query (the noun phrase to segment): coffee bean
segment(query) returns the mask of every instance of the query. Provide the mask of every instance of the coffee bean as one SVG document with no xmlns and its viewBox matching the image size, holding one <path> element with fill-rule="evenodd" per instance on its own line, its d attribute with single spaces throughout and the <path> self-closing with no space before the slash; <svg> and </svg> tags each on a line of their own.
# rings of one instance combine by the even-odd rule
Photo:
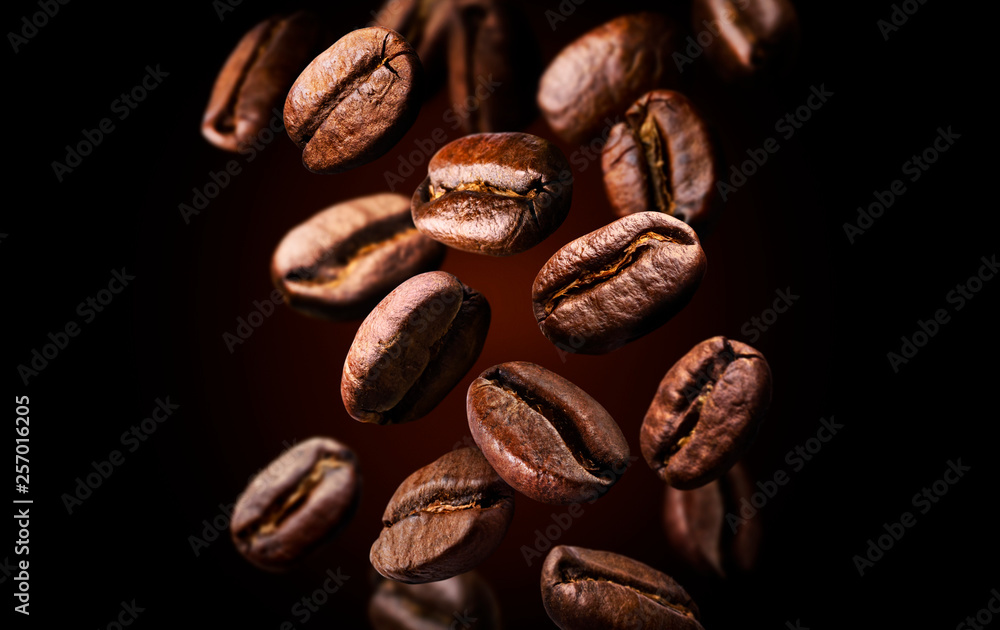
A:
<svg viewBox="0 0 1000 630">
<path fill-rule="evenodd" d="M 585 34 L 561 51 L 550 64 L 541 77 L 537 102 L 553 131 L 567 142 L 579 144 L 598 134 L 602 128 L 610 128 L 633 102 L 646 92 L 661 87 L 673 87 L 680 79 L 671 57 L 678 40 L 678 28 L 672 20 L 655 13 L 639 13 L 618 17 Z"/>
<path fill-rule="evenodd" d="M 659 90 L 645 94 L 626 112 L 626 121 L 613 127 L 602 153 L 605 187 L 612 205 L 619 216 L 646 211 L 663 212 L 682 220 L 699 230 L 706 225 L 718 207 L 716 155 L 707 127 L 689 100 L 680 93 L 667 90 Z"/>
<path fill-rule="evenodd" d="M 368 27 L 348 33 L 310 63 L 295 82 L 288 94 L 284 109 L 284 123 L 289 136 L 303 150 L 302 163 L 311 171 L 322 173 L 338 173 L 371 162 L 389 151 L 414 123 L 420 108 L 422 68 L 416 52 L 397 32 L 378 27 Z"/>
<path fill-rule="evenodd" d="M 397 285 L 416 274 L 436 269 L 444 258 L 445 248 L 417 231 L 412 222 L 409 199 L 400 195 L 379 194 L 339 203 L 315 215 L 289 232 L 277 247 L 272 260 L 271 276 L 290 306 L 307 314 L 337 320 L 362 318 Z"/>
<path fill-rule="evenodd" d="M 385 577 L 407 583 L 421 583 L 446 579 L 473 569 L 492 553 L 502 540 L 512 519 L 514 507 L 513 491 L 494 471 L 477 448 L 463 448 L 451 452 L 410 475 L 394 493 L 383 515 L 383 530 L 371 549 L 370 560 L 377 571 Z"/>
<path fill-rule="evenodd" d="M 355 454 L 347 447 L 331 439 L 316 437 L 301 443 L 286 452 L 255 477 L 237 501 L 230 524 L 232 539 L 241 554 L 258 567 L 275 571 L 286 569 L 306 555 L 348 521 L 354 512 L 360 492 L 360 478 Z"/>
<path fill-rule="evenodd" d="M 633 559 L 609 552 L 569 546 L 557 546 L 549 552 L 542 569 L 541 586 L 543 605 L 550 618 L 563 630 L 605 630 L 611 628 L 640 628 L 652 630 L 700 630 L 698 608 L 686 591 L 669 576 Z"/>
<path fill-rule="evenodd" d="M 454 276 L 444 272 L 434 271 L 418 275 L 401 284 L 376 306 L 360 326 L 344 363 L 341 392 L 348 413 L 359 421 L 380 424 L 398 424 L 413 421 L 429 413 L 455 386 L 471 368 L 482 350 L 490 323 L 490 307 L 484 296 L 463 284 Z"/>
<path fill-rule="evenodd" d="M 525 20 L 510 2 L 502 0 L 457 0 L 449 41 L 448 57 L 450 94 L 453 112 L 466 133 L 513 131 L 526 126 L 536 114 L 534 97 L 540 72 L 538 51 L 535 39 Z"/>
<path fill-rule="evenodd" d="M 470 386 L 467 398 L 467 413 L 471 433 L 486 458 L 501 477 L 516 490 L 535 500 L 547 503 L 565 504 L 595 499 L 608 490 L 624 472 L 629 458 L 628 444 L 619 427 L 603 406 L 570 381 L 536 364 L 525 362 L 509 362 L 486 369 Z"/>
<path fill-rule="evenodd" d="M 532 290 L 534 314 L 543 335 L 564 351 L 591 354 L 606 353 L 654 330 L 683 308 L 692 297 L 705 272 L 706 260 L 695 232 L 688 225 L 663 213 L 643 212 L 629 215 L 569 243 L 553 255 L 537 274 Z"/>
<path fill-rule="evenodd" d="M 694 0 L 692 15 L 695 33 L 707 32 L 715 37 L 705 48 L 706 54 L 721 76 L 733 80 L 745 80 L 756 76 L 775 75 L 785 70 L 791 65 L 798 47 L 800 34 L 797 14 L 793 4 L 788 0 L 742 0 L 738 3 L 727 0 Z"/>
<path fill-rule="evenodd" d="M 420 231 L 438 241 L 460 250 L 499 256 L 516 254 L 535 246 L 555 231 L 567 216 L 571 202 L 573 179 L 569 164 L 560 150 L 544 139 L 524 133 L 497 133 L 466 136 L 444 146 L 430 161 L 427 177 L 413 194 L 412 209 L 414 222 Z"/>
<path fill-rule="evenodd" d="M 201 130 L 205 138 L 221 149 L 236 152 L 256 139 L 257 135 L 269 125 L 273 110 L 280 107 L 289 88 L 305 66 L 326 41 L 318 17 L 308 12 L 300 11 L 287 17 L 276 16 L 259 23 L 244 36 L 227 60 L 216 80 L 203 120 Z"/>
<path fill-rule="evenodd" d="M 422 584 L 405 584 L 391 580 L 384 580 L 378 587 L 369 605 L 369 617 L 375 630 L 452 630 L 456 628 L 467 628 L 477 630 L 496 630 L 500 629 L 499 607 L 491 587 L 474 571 L 444 580 Z"/>
<path fill-rule="evenodd" d="M 770 369 L 762 354 L 746 344 L 723 337 L 713 337 L 697 345 L 669 369 L 661 382 L 641 427 L 640 444 L 645 460 L 662 479 L 675 488 L 684 489 L 696 488 L 722 476 L 748 449 L 770 402 L 772 382 Z"/>
<path fill-rule="evenodd" d="M 667 486 L 664 508 L 664 526 L 671 549 L 680 559 L 700 573 L 725 577 L 727 573 L 746 572 L 752 569 L 759 551 L 761 532 L 759 519 L 745 519 L 739 516 L 741 500 L 749 501 L 753 492 L 752 482 L 744 467 L 738 462 L 719 479 L 693 490 L 680 490 Z"/>
</svg>

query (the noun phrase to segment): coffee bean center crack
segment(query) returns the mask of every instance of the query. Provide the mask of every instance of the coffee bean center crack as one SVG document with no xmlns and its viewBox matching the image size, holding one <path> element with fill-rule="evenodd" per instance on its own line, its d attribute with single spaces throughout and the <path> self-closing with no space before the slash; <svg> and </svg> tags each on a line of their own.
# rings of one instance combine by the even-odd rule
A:
<svg viewBox="0 0 1000 630">
<path fill-rule="evenodd" d="M 598 271 L 587 273 L 574 280 L 553 294 L 546 302 L 543 320 L 549 316 L 558 306 L 562 301 L 572 296 L 580 294 L 622 273 L 640 259 L 648 249 L 658 242 L 667 242 L 677 244 L 683 244 L 672 237 L 656 231 L 645 231 L 629 244 L 618 258 Z"/>
<path fill-rule="evenodd" d="M 651 593 L 636 587 L 611 580 L 602 578 L 586 577 L 567 577 L 561 581 L 555 583 L 555 586 L 566 584 L 574 584 L 582 582 L 608 583 L 632 591 L 645 598 L 649 599 L 662 606 L 693 619 L 696 618 L 691 610 L 680 604 L 673 602 L 657 593 Z"/>
<path fill-rule="evenodd" d="M 554 409 L 541 397 L 526 389 L 511 383 L 506 383 L 496 378 L 488 379 L 491 384 L 515 400 L 516 404 L 526 406 L 535 413 L 542 416 L 556 431 L 572 456 L 586 471 L 592 474 L 603 470 L 603 466 L 596 462 L 593 454 L 583 439 L 572 420 L 559 410 Z"/>
<path fill-rule="evenodd" d="M 377 65 L 369 70 L 371 64 L 359 64 L 357 69 L 346 77 L 345 86 L 342 90 L 328 90 L 325 99 L 319 106 L 316 113 L 302 129 L 301 138 L 301 144 L 305 146 L 312 138 L 318 129 L 347 98 L 356 92 L 360 93 L 371 101 L 379 101 L 392 87 L 396 80 L 400 78 L 397 72 L 389 63 L 393 59 L 411 53 L 405 50 L 387 56 L 386 51 L 391 33 L 387 33 L 382 44 L 382 51 Z M 382 66 L 386 68 L 393 74 L 393 78 L 377 93 L 373 92 L 367 93 L 363 88 L 368 85 L 368 81 Z"/>
<path fill-rule="evenodd" d="M 759 355 L 745 354 L 737 354 L 727 338 L 724 342 L 724 350 L 711 360 L 698 374 L 698 380 L 704 379 L 697 396 L 690 402 L 681 422 L 670 441 L 664 443 L 664 465 L 678 452 L 692 440 L 701 417 L 701 412 L 708 398 L 711 394 L 719 380 L 723 377 L 728 367 L 738 359 L 742 358 L 751 360 L 760 359 Z M 720 357 L 725 361 L 720 365 L 716 359 Z"/>
<path fill-rule="evenodd" d="M 347 462 L 338 459 L 332 455 L 328 455 L 317 462 L 311 470 L 285 498 L 283 502 L 276 502 L 276 506 L 263 514 L 248 526 L 247 530 L 240 532 L 241 537 L 247 537 L 254 538 L 269 535 L 279 529 L 282 523 L 304 504 L 315 487 L 319 485 L 330 471 L 347 466 Z"/>
<path fill-rule="evenodd" d="M 659 211 L 672 215 L 676 207 L 671 190 L 669 156 L 655 117 L 648 113 L 643 123 L 635 132 L 642 145 L 646 155 L 646 159 L 651 181 L 650 192 L 651 200 Z"/>
<path fill-rule="evenodd" d="M 333 256 L 319 266 L 314 276 L 310 268 L 299 268 L 286 275 L 286 279 L 308 286 L 322 285 L 327 288 L 334 288 L 340 285 L 350 276 L 352 271 L 366 258 L 375 252 L 400 241 L 410 238 L 418 233 L 417 228 L 407 228 L 393 234 L 387 238 L 369 243 L 359 242 L 354 250 Z"/>
</svg>

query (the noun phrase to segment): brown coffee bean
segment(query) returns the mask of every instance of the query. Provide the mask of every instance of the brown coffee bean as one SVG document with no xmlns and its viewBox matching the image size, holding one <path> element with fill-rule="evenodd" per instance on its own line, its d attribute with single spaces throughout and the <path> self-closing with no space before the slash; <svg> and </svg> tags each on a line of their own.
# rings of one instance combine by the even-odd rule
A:
<svg viewBox="0 0 1000 630">
<path fill-rule="evenodd" d="M 645 564 L 627 557 L 609 552 L 569 546 L 557 546 L 550 551 L 542 568 L 541 589 L 543 604 L 548 615 L 563 630 L 605 630 L 611 628 L 640 628 L 652 630 L 701 630 L 699 611 L 696 604 L 682 587 L 669 576 Z"/>
<path fill-rule="evenodd" d="M 680 78 L 671 56 L 678 42 L 678 28 L 672 20 L 655 13 L 639 13 L 618 17 L 585 34 L 560 52 L 541 76 L 537 103 L 553 131 L 567 142 L 579 144 L 600 133 L 601 129 L 609 130 L 632 103 L 647 91 L 662 87 L 674 87 Z"/>
<path fill-rule="evenodd" d="M 536 114 L 534 99 L 540 70 L 539 54 L 534 36 L 524 19 L 510 2 L 502 0 L 456 0 L 456 10 L 450 33 L 448 53 L 450 96 L 454 115 L 465 133 L 512 131 L 525 127 Z"/>
<path fill-rule="evenodd" d="M 510 362 L 491 367 L 482 373 L 470 386 L 467 398 L 467 413 L 471 433 L 486 458 L 501 477 L 516 490 L 535 500 L 546 503 L 565 504 L 595 499 L 608 490 L 625 471 L 629 460 L 629 446 L 619 427 L 603 406 L 570 381 L 536 364 L 525 362 Z"/>
<path fill-rule="evenodd" d="M 772 383 L 770 369 L 762 354 L 746 344 L 719 336 L 699 343 L 673 366 L 663 378 L 643 422 L 640 438 L 641 449 L 648 464 L 667 484 L 680 489 L 693 489 L 721 477 L 748 449 L 770 402 Z"/>
<path fill-rule="evenodd" d="M 489 584 L 474 571 L 444 580 L 422 584 L 406 584 L 390 580 L 383 581 L 378 587 L 369 605 L 369 617 L 375 630 L 452 630 L 459 627 L 480 630 L 497 630 L 501 627 L 497 600 Z"/>
<path fill-rule="evenodd" d="M 311 171 L 322 173 L 338 173 L 373 161 L 390 150 L 414 123 L 420 108 L 422 69 L 416 52 L 397 32 L 378 27 L 369 27 L 350 32 L 313 60 L 298 77 L 288 94 L 284 109 L 284 123 L 289 136 L 303 150 L 302 163 Z"/>
<path fill-rule="evenodd" d="M 390 500 L 383 515 L 383 530 L 371 549 L 370 560 L 377 571 L 385 577 L 407 583 L 421 583 L 446 579 L 473 569 L 492 553 L 502 540 L 513 517 L 514 504 L 513 491 L 494 471 L 477 448 L 463 448 L 449 453 L 410 475 L 399 487 Z"/>
<path fill-rule="evenodd" d="M 642 212 L 627 216 L 571 242 L 554 254 L 538 273 L 532 289 L 533 309 L 542 334 L 564 351 L 588 354 L 602 354 L 615 349 L 656 329 L 684 307 L 697 289 L 706 268 L 706 259 L 695 232 L 686 224 L 663 213 Z"/>
<path fill-rule="evenodd" d="M 738 3 L 727 0 L 694 0 L 692 13 L 694 33 L 709 32 L 714 38 L 705 49 L 706 54 L 721 76 L 728 79 L 743 80 L 757 76 L 778 74 L 790 66 L 798 47 L 800 34 L 797 14 L 793 4 L 788 0 L 742 0 Z"/>
<path fill-rule="evenodd" d="M 258 24 L 245 35 L 228 58 L 216 80 L 203 120 L 201 130 L 206 139 L 219 148 L 234 152 L 255 140 L 258 134 L 268 126 L 275 111 L 281 106 L 290 86 L 308 62 L 325 42 L 325 34 L 316 15 L 300 11 L 287 17 L 274 16 Z"/>
<path fill-rule="evenodd" d="M 742 464 L 737 463 L 719 479 L 693 490 L 680 490 L 667 486 L 664 507 L 664 527 L 672 550 L 680 559 L 700 573 L 725 577 L 727 573 L 747 572 L 753 568 L 760 546 L 761 531 L 759 519 L 741 517 L 742 502 L 749 502 L 754 490 L 751 480 Z"/>
<path fill-rule="evenodd" d="M 681 219 L 699 230 L 707 224 L 719 205 L 719 199 L 716 193 L 717 173 L 716 167 L 717 157 L 707 127 L 689 100 L 680 93 L 667 90 L 659 90 L 645 94 L 626 112 L 626 121 L 614 127 L 602 152 L 605 187 L 612 206 L 619 216 L 646 211 L 659 211 Z"/>
<path fill-rule="evenodd" d="M 418 275 L 401 284 L 376 306 L 360 326 L 344 364 L 341 386 L 341 394 L 348 413 L 359 421 L 380 424 L 400 424 L 422 418 L 435 407 L 472 367 L 482 350 L 490 323 L 490 306 L 483 295 L 463 284 L 454 276 L 444 272 L 434 271 Z"/>
<path fill-rule="evenodd" d="M 436 269 L 444 257 L 445 247 L 419 233 L 412 222 L 409 198 L 394 194 L 379 194 L 339 203 L 315 215 L 289 232 L 277 247 L 272 260 L 271 276 L 290 306 L 307 314 L 338 320 L 362 318 L 397 285 L 416 274 Z"/>
<path fill-rule="evenodd" d="M 567 216 L 572 198 L 572 174 L 566 158 L 558 148 L 542 138 L 522 133 L 498 133 L 466 136 L 450 143 L 437 152 L 429 163 L 428 176 L 412 196 L 412 210 L 414 223 L 420 231 L 438 241 L 460 250 L 499 256 L 516 254 L 535 246 L 555 231 Z"/>
<path fill-rule="evenodd" d="M 255 477 L 237 501 L 230 524 L 232 539 L 241 554 L 258 567 L 276 571 L 286 569 L 306 555 L 348 521 L 355 510 L 360 491 L 360 479 L 356 456 L 349 448 L 331 439 L 316 437 L 301 443 L 286 452 Z"/>
</svg>

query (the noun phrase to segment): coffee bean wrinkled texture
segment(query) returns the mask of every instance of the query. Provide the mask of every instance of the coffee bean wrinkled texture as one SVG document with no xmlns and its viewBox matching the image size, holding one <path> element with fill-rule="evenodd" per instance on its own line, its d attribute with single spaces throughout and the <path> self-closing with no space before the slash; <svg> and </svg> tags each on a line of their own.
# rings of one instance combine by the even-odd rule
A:
<svg viewBox="0 0 1000 630">
<path fill-rule="evenodd" d="M 633 559 L 615 553 L 570 546 L 557 546 L 550 551 L 542 567 L 541 588 L 543 604 L 550 618 L 563 630 L 605 630 L 611 628 L 638 628 L 662 630 L 701 630 L 700 614 L 697 606 L 684 589 L 669 576 Z"/>
<path fill-rule="evenodd" d="M 659 90 L 645 94 L 626 112 L 626 121 L 614 126 L 602 153 L 605 188 L 613 208 L 619 216 L 646 211 L 659 211 L 683 220 L 698 230 L 709 222 L 718 207 L 716 153 L 706 125 L 689 100 L 680 93 L 667 90 Z"/>
<path fill-rule="evenodd" d="M 566 217 L 572 200 L 572 174 L 566 158 L 555 145 L 539 137 L 522 133 L 503 133 L 470 135 L 449 143 L 436 153 L 429 163 L 428 176 L 415 192 L 412 201 L 413 220 L 419 230 L 432 238 L 460 250 L 497 256 L 516 254 L 535 246 L 556 230 Z"/>
<path fill-rule="evenodd" d="M 478 449 L 469 447 L 452 451 L 410 475 L 398 488 L 390 500 L 383 515 L 383 530 L 370 550 L 370 560 L 375 569 L 385 577 L 407 583 L 421 583 L 442 580 L 472 570 L 494 551 L 502 540 L 513 517 L 514 505 L 513 491 L 495 472 Z"/>
<path fill-rule="evenodd" d="M 659 212 L 642 212 L 629 215 L 569 243 L 554 254 L 539 271 L 532 288 L 533 312 L 543 335 L 564 351 L 588 354 L 602 354 L 620 347 L 656 329 L 678 312 L 689 302 L 704 275 L 707 263 L 698 238 L 691 227 L 679 220 Z"/>
<path fill-rule="evenodd" d="M 619 427 L 604 407 L 572 382 L 536 364 L 525 362 L 509 362 L 486 369 L 470 386 L 467 397 L 468 422 L 474 439 L 494 468 L 512 487 L 529 497 L 545 503 L 565 504 L 595 499 L 608 490 L 624 472 L 629 458 L 628 444 Z"/>
<path fill-rule="evenodd" d="M 369 27 L 350 32 L 313 60 L 302 72 L 288 93 L 284 109 L 284 124 L 289 137 L 303 150 L 302 161 L 309 170 L 320 173 L 339 173 L 368 163 L 387 153 L 414 123 L 420 108 L 423 70 L 416 52 L 397 32 L 379 27 Z"/>
<path fill-rule="evenodd" d="M 667 484 L 680 489 L 693 489 L 719 478 L 746 452 L 757 432 L 771 399 L 772 377 L 769 365 L 761 353 L 746 344 L 719 336 L 701 342 L 671 367 L 661 382 L 641 427 L 640 446 L 647 462 Z"/>
</svg>

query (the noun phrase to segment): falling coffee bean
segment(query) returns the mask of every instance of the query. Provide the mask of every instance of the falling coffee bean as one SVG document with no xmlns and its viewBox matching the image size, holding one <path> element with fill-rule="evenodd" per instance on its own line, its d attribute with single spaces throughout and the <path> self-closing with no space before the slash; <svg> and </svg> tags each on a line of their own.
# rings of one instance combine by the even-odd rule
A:
<svg viewBox="0 0 1000 630">
<path fill-rule="evenodd" d="M 422 584 L 406 584 L 387 579 L 378 586 L 369 606 L 369 618 L 375 630 L 451 630 L 459 627 L 477 630 L 499 630 L 501 626 L 497 601 L 491 587 L 474 571 L 444 580 Z"/>
<path fill-rule="evenodd" d="M 679 39 L 677 25 L 665 16 L 646 12 L 618 17 L 585 34 L 561 51 L 550 64 L 541 77 L 538 95 L 538 105 L 554 132 L 569 143 L 580 144 L 599 134 L 603 127 L 607 133 L 629 106 L 644 93 L 657 88 L 674 87 L 679 80 L 679 74 L 671 56 Z"/>
<path fill-rule="evenodd" d="M 680 93 L 667 90 L 658 90 L 644 95 L 626 112 L 626 121 L 614 127 L 602 152 L 605 187 L 612 205 L 619 216 L 646 211 L 658 211 L 679 218 L 699 230 L 707 224 L 719 205 L 719 199 L 716 193 L 717 175 L 717 157 L 707 127 L 689 100 Z"/>
<path fill-rule="evenodd" d="M 455 0 L 456 13 L 452 24 L 448 47 L 449 83 L 453 114 L 466 133 L 514 131 L 527 125 L 536 112 L 534 99 L 540 70 L 536 41 L 523 16 L 519 15 L 512 3 L 504 0 Z"/>
<path fill-rule="evenodd" d="M 284 123 L 290 138 L 303 150 L 302 161 L 309 170 L 320 173 L 338 173 L 371 162 L 389 151 L 414 123 L 420 108 L 422 69 L 417 53 L 398 33 L 381 27 L 369 27 L 350 32 L 313 60 L 302 72 L 288 93 L 284 109 Z"/>
<path fill-rule="evenodd" d="M 761 531 L 759 519 L 741 517 L 742 502 L 749 504 L 754 489 L 750 478 L 742 464 L 737 463 L 719 479 L 693 490 L 680 490 L 667 486 L 664 507 L 664 528 L 673 553 L 699 573 L 724 577 L 728 574 L 751 571 L 755 562 L 760 548 Z"/>
<path fill-rule="evenodd" d="M 588 354 L 602 354 L 620 347 L 656 329 L 686 305 L 699 285 L 706 268 L 706 259 L 694 230 L 679 220 L 659 212 L 641 212 L 629 215 L 569 243 L 554 254 L 537 274 L 532 290 L 534 315 L 543 335 L 564 351 Z"/>
<path fill-rule="evenodd" d="M 563 630 L 598 630 L 636 628 L 663 630 L 701 630 L 699 609 L 683 588 L 669 576 L 631 558 L 609 552 L 569 546 L 557 546 L 550 551 L 542 567 L 541 590 L 543 604 L 548 615 Z"/>
<path fill-rule="evenodd" d="M 570 381 L 540 366 L 526 362 L 509 362 L 486 369 L 470 386 L 467 398 L 467 413 L 471 433 L 486 458 L 501 477 L 516 490 L 535 500 L 547 503 L 564 504 L 596 499 L 609 489 L 625 471 L 629 458 L 629 446 L 619 427 L 603 406 Z"/>
<path fill-rule="evenodd" d="M 270 123 L 296 77 L 324 43 L 325 35 L 317 16 L 301 11 L 286 17 L 275 16 L 259 23 L 244 36 L 227 60 L 216 80 L 203 120 L 201 129 L 205 138 L 218 147 L 235 153 L 254 140 Z"/>
<path fill-rule="evenodd" d="M 376 306 L 360 326 L 344 363 L 341 386 L 341 394 L 348 413 L 359 421 L 380 424 L 400 424 L 418 419 L 430 412 L 455 386 L 474 364 L 484 345 L 490 321 L 490 307 L 484 296 L 463 284 L 454 276 L 445 272 L 435 271 L 418 275 L 401 284 Z"/>
<path fill-rule="evenodd" d="M 760 353 L 746 344 L 719 336 L 699 343 L 671 368 L 661 382 L 641 427 L 640 442 L 642 452 L 647 462 L 668 485 L 685 490 L 694 489 L 721 477 L 746 451 L 756 434 L 771 399 L 772 379 L 768 363 Z"/>
<path fill-rule="evenodd" d="M 412 210 L 414 223 L 420 231 L 438 241 L 460 250 L 497 256 L 513 255 L 535 246 L 555 231 L 567 216 L 571 202 L 573 179 L 568 161 L 556 146 L 541 138 L 523 133 L 497 133 L 466 136 L 447 144 L 429 162 L 428 175 L 412 196 Z"/>
<path fill-rule="evenodd" d="M 264 569 L 278 571 L 286 569 L 304 556 L 348 521 L 356 508 L 360 485 L 356 456 L 349 448 L 331 439 L 316 437 L 301 443 L 286 452 L 255 477 L 237 501 L 230 524 L 232 538 L 239 552 L 252 563 Z"/>
<path fill-rule="evenodd" d="M 729 0 L 694 0 L 692 13 L 694 33 L 708 32 L 714 36 L 710 44 L 705 47 L 706 54 L 717 70 L 726 79 L 743 80 L 762 75 L 775 75 L 788 68 L 793 60 L 799 44 L 799 26 L 797 14 L 793 4 L 788 0 L 742 0 L 736 3 Z"/>
<path fill-rule="evenodd" d="M 272 260 L 271 276 L 290 306 L 308 314 L 337 320 L 362 318 L 397 285 L 416 274 L 436 269 L 444 257 L 444 246 L 419 233 L 412 222 L 409 199 L 400 195 L 379 194 L 339 203 L 315 215 L 289 232 L 277 247 Z"/>
<path fill-rule="evenodd" d="M 371 549 L 370 560 L 375 569 L 385 577 L 405 583 L 421 583 L 447 579 L 475 568 L 500 544 L 512 519 L 514 507 L 513 491 L 494 471 L 477 448 L 463 448 L 451 452 L 410 475 L 394 493 L 383 515 L 383 530 Z"/>
</svg>

